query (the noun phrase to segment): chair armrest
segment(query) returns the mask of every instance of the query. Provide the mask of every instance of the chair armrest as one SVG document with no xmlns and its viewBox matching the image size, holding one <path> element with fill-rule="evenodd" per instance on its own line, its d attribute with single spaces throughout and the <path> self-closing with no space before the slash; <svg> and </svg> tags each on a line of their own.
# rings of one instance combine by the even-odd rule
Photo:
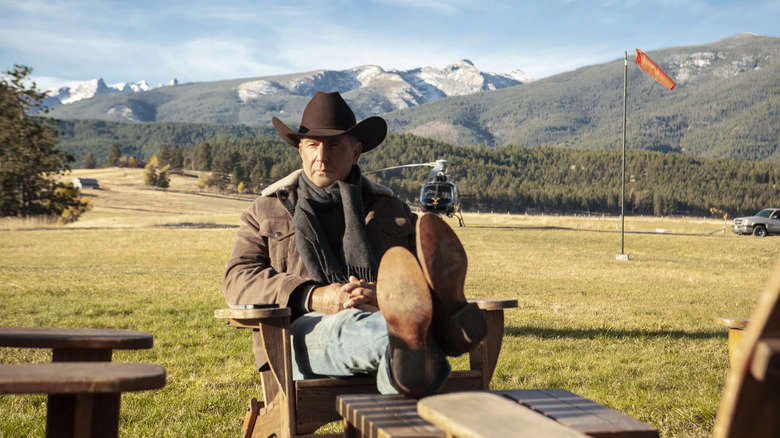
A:
<svg viewBox="0 0 780 438">
<path fill-rule="evenodd" d="M 225 309 L 218 309 L 214 311 L 214 317 L 222 319 L 226 319 L 229 326 L 240 328 L 251 328 L 256 329 L 263 323 L 274 319 L 285 318 L 289 318 L 291 314 L 290 308 L 284 307 L 272 307 L 274 308 L 240 309 L 227 308 Z"/>
<path fill-rule="evenodd" d="M 714 323 L 720 326 L 725 327 L 731 329 L 745 329 L 750 320 L 746 318 L 718 317 L 714 318 Z"/>
<path fill-rule="evenodd" d="M 482 310 L 500 310 L 510 308 L 518 308 L 518 301 L 515 299 L 468 299 L 468 302 L 476 303 L 478 307 Z"/>
</svg>

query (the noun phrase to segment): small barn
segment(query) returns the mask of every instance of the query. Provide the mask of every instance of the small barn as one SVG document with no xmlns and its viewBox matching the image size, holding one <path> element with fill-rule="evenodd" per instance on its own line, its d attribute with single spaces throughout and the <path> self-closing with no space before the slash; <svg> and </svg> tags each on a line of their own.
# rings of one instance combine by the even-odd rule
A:
<svg viewBox="0 0 780 438">
<path fill-rule="evenodd" d="M 98 189 L 100 188 L 97 179 L 85 178 L 74 178 L 72 182 L 74 187 L 82 190 L 85 188 Z"/>
</svg>

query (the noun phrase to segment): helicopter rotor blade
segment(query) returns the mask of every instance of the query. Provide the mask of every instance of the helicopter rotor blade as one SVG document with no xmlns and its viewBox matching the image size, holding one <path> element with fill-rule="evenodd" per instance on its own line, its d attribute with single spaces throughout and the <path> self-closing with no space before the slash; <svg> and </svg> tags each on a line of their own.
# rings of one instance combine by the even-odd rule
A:
<svg viewBox="0 0 780 438">
<path fill-rule="evenodd" d="M 428 163 L 423 163 L 403 165 L 393 166 L 380 169 L 364 171 L 362 173 L 366 174 L 371 173 L 401 168 L 415 167 L 426 166 L 434 166 L 439 162 L 432 162 Z"/>
</svg>

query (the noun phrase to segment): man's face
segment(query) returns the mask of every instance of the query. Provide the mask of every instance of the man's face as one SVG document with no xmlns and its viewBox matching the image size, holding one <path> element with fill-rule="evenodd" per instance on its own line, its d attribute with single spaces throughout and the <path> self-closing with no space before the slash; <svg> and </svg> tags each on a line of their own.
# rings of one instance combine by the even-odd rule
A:
<svg viewBox="0 0 780 438">
<path fill-rule="evenodd" d="M 299 154 L 302 160 L 302 166 L 306 175 L 317 187 L 325 188 L 340 180 L 345 180 L 350 173 L 352 165 L 356 163 L 362 150 L 362 144 L 348 135 L 340 135 L 335 137 L 319 138 L 302 137 L 299 143 Z"/>
</svg>

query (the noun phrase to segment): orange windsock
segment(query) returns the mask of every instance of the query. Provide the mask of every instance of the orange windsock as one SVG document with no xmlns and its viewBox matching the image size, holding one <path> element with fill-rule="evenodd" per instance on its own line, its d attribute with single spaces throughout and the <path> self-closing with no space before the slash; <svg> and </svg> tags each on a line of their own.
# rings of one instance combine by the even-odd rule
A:
<svg viewBox="0 0 780 438">
<path fill-rule="evenodd" d="M 671 91 L 675 86 L 675 82 L 671 79 L 648 57 L 638 48 L 636 50 L 636 63 L 645 71 L 651 75 L 654 79 Z"/>
</svg>

